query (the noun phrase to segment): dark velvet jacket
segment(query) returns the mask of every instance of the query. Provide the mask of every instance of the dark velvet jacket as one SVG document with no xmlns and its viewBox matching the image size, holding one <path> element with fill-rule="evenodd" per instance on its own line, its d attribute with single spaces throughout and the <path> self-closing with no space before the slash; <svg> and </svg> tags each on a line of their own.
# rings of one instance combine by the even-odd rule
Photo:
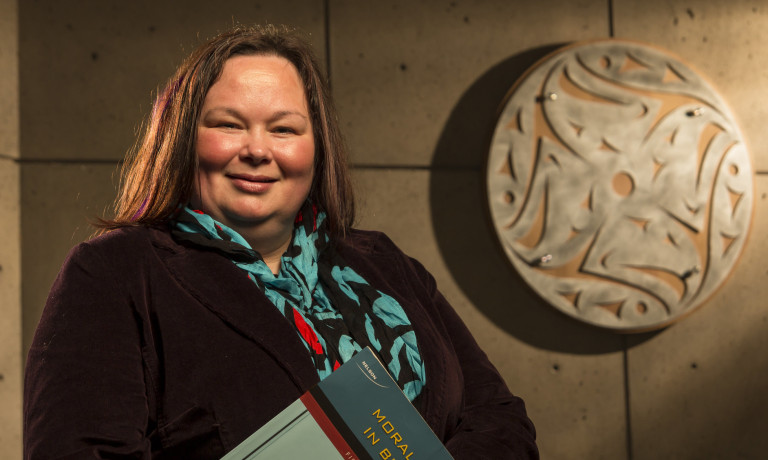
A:
<svg viewBox="0 0 768 460">
<path fill-rule="evenodd" d="M 125 228 L 73 248 L 53 286 L 28 356 L 25 380 L 24 423 L 25 458 L 218 459 L 319 381 L 307 350 L 287 321 L 238 267 L 214 251 L 182 246 L 164 229 Z M 534 429 L 527 417 L 522 400 L 513 396 L 452 308 L 440 294 L 431 275 L 416 261 L 407 257 L 382 233 L 356 231 L 339 243 L 339 252 L 368 283 L 398 300 L 412 322 L 426 369 L 426 383 L 418 410 L 456 458 L 537 458 Z"/>
</svg>

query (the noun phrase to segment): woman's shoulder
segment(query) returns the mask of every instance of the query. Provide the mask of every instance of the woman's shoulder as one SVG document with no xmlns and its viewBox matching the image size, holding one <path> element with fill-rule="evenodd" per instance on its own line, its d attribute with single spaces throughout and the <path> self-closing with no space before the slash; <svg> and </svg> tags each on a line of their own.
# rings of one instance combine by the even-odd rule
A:
<svg viewBox="0 0 768 460">
<path fill-rule="evenodd" d="M 402 252 L 392 240 L 383 232 L 371 230 L 364 230 L 352 228 L 342 240 L 342 244 L 355 251 L 371 254 L 384 253 L 391 253 L 402 254 Z"/>
<path fill-rule="evenodd" d="M 352 229 L 342 241 L 341 248 L 342 255 L 354 264 L 366 264 L 376 267 L 376 271 L 393 271 L 401 274 L 405 273 L 415 278 L 427 278 L 431 276 L 422 264 L 417 260 L 402 251 L 392 239 L 384 233 L 379 231 Z"/>
<path fill-rule="evenodd" d="M 155 247 L 173 245 L 173 241 L 168 231 L 161 228 L 138 226 L 123 227 L 109 231 L 77 245 L 70 252 L 69 258 L 89 254 L 104 254 L 117 255 L 122 254 L 134 257 Z"/>
</svg>

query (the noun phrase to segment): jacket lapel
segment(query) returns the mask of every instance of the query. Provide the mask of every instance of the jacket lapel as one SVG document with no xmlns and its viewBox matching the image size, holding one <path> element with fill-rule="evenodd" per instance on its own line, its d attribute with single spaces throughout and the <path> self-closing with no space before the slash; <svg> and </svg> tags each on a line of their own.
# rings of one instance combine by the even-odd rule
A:
<svg viewBox="0 0 768 460">
<path fill-rule="evenodd" d="M 153 233 L 153 242 L 159 249 L 157 253 L 179 285 L 231 328 L 258 345 L 286 370 L 301 391 L 305 391 L 319 381 L 308 351 L 290 324 L 250 279 L 230 261 L 213 251 L 185 247 L 175 242 L 167 232 L 158 231 Z"/>
</svg>

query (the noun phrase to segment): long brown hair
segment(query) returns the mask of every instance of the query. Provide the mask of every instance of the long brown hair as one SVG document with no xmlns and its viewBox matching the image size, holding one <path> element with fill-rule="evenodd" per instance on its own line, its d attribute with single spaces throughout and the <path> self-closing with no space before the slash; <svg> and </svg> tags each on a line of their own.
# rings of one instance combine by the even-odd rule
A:
<svg viewBox="0 0 768 460">
<path fill-rule="evenodd" d="M 129 154 L 123 167 L 119 194 L 115 202 L 115 218 L 102 219 L 97 225 L 103 232 L 126 226 L 153 226 L 162 224 L 174 215 L 180 204 L 188 203 L 194 192 L 194 183 L 197 171 L 197 161 L 195 148 L 198 118 L 208 90 L 220 76 L 224 64 L 231 56 L 256 54 L 275 55 L 285 58 L 296 67 L 304 85 L 315 139 L 315 175 L 309 197 L 326 212 L 330 231 L 333 235 L 344 236 L 354 220 L 354 201 L 345 148 L 329 89 L 309 44 L 295 32 L 287 28 L 271 26 L 259 27 L 236 27 L 217 36 L 197 49 L 183 62 L 155 101 L 152 112 L 146 121 L 142 138 Z"/>
</svg>

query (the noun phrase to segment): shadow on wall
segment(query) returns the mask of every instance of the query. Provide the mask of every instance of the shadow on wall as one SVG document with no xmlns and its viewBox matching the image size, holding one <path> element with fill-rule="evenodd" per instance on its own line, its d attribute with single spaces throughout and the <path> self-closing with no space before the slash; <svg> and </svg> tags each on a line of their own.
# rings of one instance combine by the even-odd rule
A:
<svg viewBox="0 0 768 460">
<path fill-rule="evenodd" d="M 532 346 L 555 351 L 584 354 L 600 354 L 623 350 L 624 344 L 621 335 L 591 326 L 568 317 L 540 298 L 516 273 L 496 237 L 487 209 L 485 187 L 485 161 L 500 107 L 512 85 L 537 61 L 563 45 L 557 44 L 528 50 L 504 60 L 483 74 L 463 95 L 452 111 L 439 140 L 432 160 L 430 182 L 430 205 L 436 239 L 446 263 L 457 283 L 473 304 L 501 329 Z M 637 346 L 660 332 L 635 334 L 631 343 Z"/>
</svg>

